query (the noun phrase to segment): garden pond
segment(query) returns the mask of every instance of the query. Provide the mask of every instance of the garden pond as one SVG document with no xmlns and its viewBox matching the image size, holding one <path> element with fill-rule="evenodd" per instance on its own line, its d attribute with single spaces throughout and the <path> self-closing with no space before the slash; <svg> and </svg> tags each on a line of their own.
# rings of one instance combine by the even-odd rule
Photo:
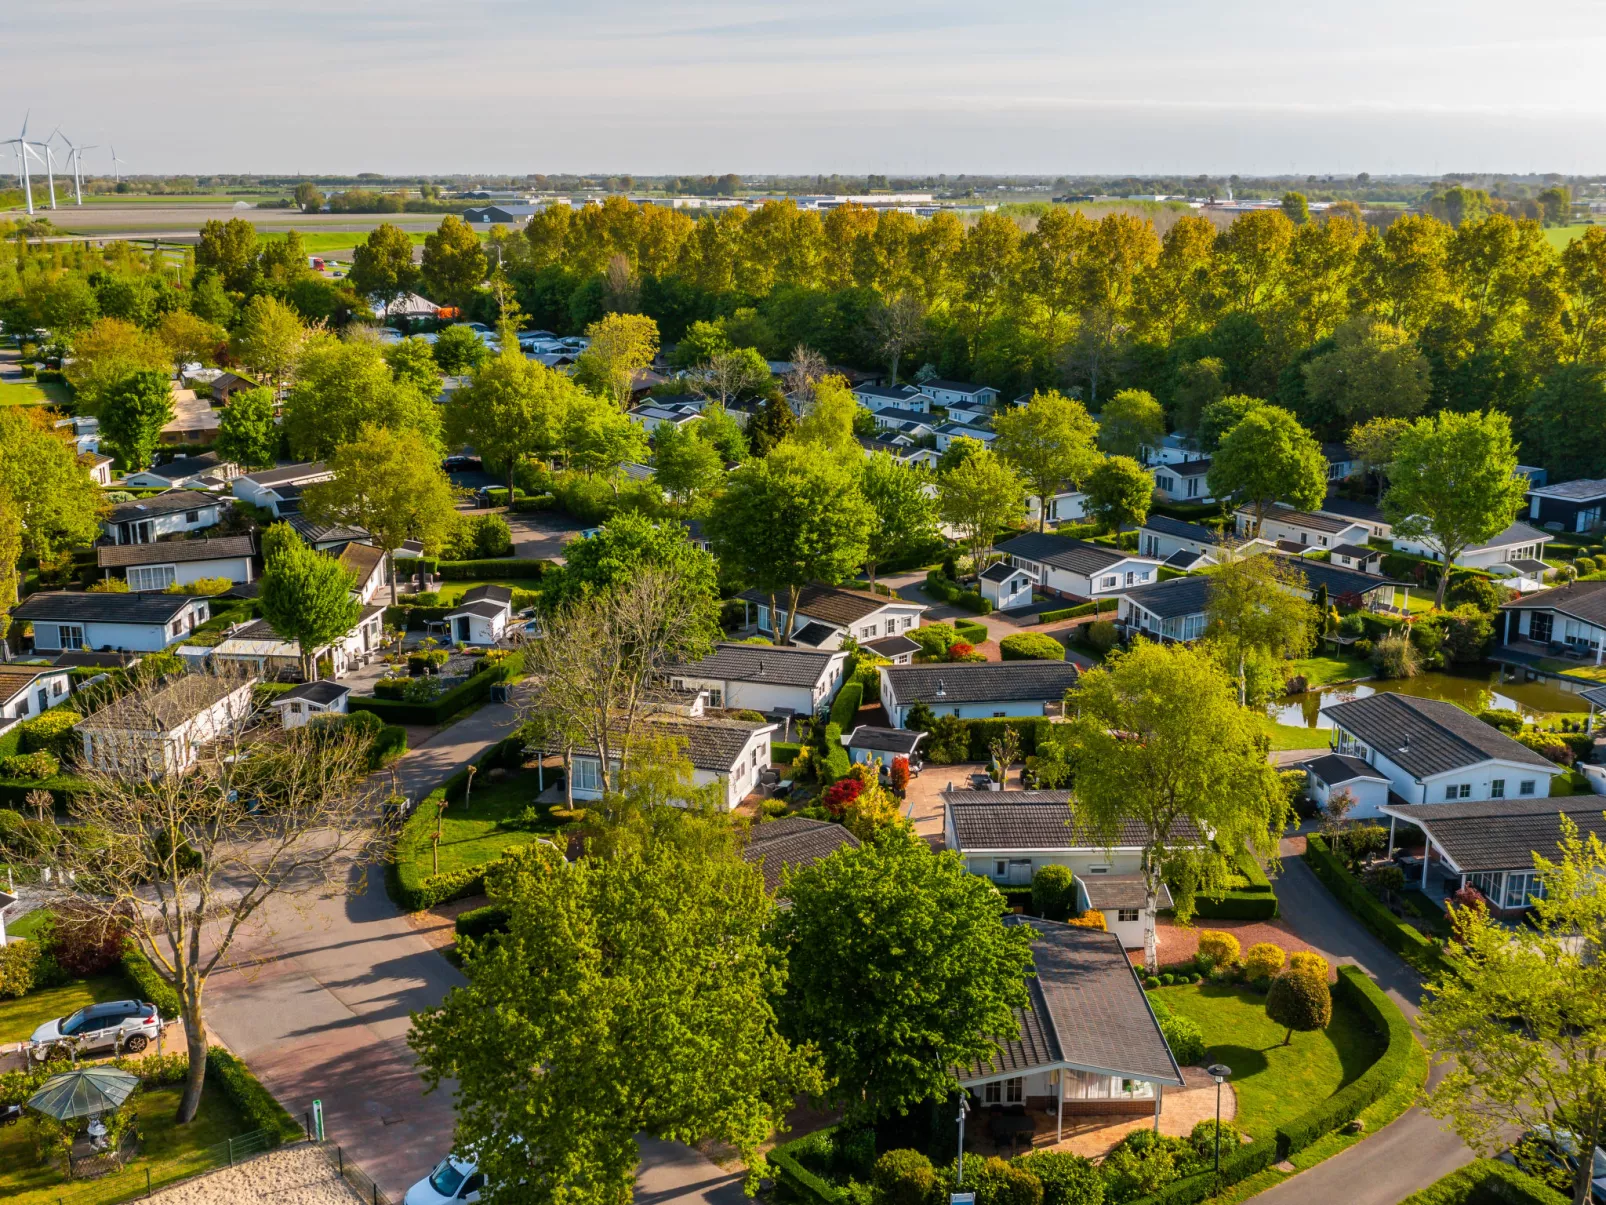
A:
<svg viewBox="0 0 1606 1205">
<path fill-rule="evenodd" d="M 1267 714 L 1280 725 L 1326 730 L 1333 725 L 1323 708 L 1381 692 L 1393 692 L 1449 701 L 1476 713 L 1485 709 L 1515 711 L 1529 721 L 1550 722 L 1563 714 L 1574 717 L 1588 712 L 1589 706 L 1577 696 L 1592 683 L 1575 684 L 1517 668 L 1487 662 L 1464 668 L 1420 673 L 1413 678 L 1393 680 L 1371 679 L 1283 696 L 1268 705 Z"/>
</svg>

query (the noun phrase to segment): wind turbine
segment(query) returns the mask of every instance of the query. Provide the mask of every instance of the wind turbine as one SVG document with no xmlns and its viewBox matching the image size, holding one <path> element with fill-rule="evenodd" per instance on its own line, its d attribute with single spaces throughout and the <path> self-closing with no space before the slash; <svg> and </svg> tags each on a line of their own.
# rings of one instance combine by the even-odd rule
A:
<svg viewBox="0 0 1606 1205">
<path fill-rule="evenodd" d="M 121 160 L 116 156 L 114 144 L 110 148 L 112 156 L 114 168 L 114 183 L 120 182 L 120 176 L 119 169 L 120 165 L 126 165 L 126 161 Z"/>
<path fill-rule="evenodd" d="M 75 194 L 76 205 L 82 206 L 82 156 L 84 151 L 99 148 L 95 145 L 83 147 L 74 144 L 63 134 L 59 135 L 69 149 L 68 161 L 72 172 Z"/>
<path fill-rule="evenodd" d="M 44 162 L 46 163 L 50 202 L 50 209 L 54 210 L 58 207 L 54 187 L 54 161 L 53 142 L 60 130 L 59 125 L 47 140 L 30 144 L 35 147 L 43 148 L 45 152 Z"/>
<path fill-rule="evenodd" d="M 26 113 L 20 135 L 16 138 L 0 141 L 0 146 L 14 145 L 19 163 L 19 172 L 24 186 L 26 209 L 30 216 L 34 214 L 34 210 L 31 193 L 31 183 L 28 170 L 27 155 L 32 154 L 36 159 L 40 157 L 31 148 L 26 139 L 26 131 L 31 110 Z"/>
</svg>

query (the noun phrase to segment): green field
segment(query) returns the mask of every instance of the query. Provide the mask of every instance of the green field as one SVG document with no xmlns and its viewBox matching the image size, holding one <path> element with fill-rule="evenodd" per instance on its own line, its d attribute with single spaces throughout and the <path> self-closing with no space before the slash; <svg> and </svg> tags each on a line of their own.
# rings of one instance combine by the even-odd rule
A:
<svg viewBox="0 0 1606 1205">
<path fill-rule="evenodd" d="M 444 873 L 480 865 L 495 859 L 506 849 L 527 844 L 541 835 L 514 823 L 527 807 L 538 807 L 534 801 L 539 792 L 536 772 L 524 771 L 512 775 L 499 785 L 481 781 L 474 786 L 468 806 L 458 802 L 449 806 L 442 817 L 438 868 Z M 416 845 L 412 856 L 425 874 L 433 873 L 431 842 L 427 833 Z M 542 831 L 555 831 L 556 824 L 540 825 Z"/>
<path fill-rule="evenodd" d="M 1299 727 L 1279 724 L 1264 716 L 1256 716 L 1257 721 L 1270 740 L 1270 748 L 1274 751 L 1311 750 L 1328 748 L 1331 735 L 1331 729 Z"/>
<path fill-rule="evenodd" d="M 107 194 L 97 193 L 84 196 L 85 205 L 122 206 L 140 206 L 205 205 L 232 204 L 242 201 L 253 204 L 279 199 L 283 194 L 275 193 L 251 194 Z"/>
<path fill-rule="evenodd" d="M 340 251 L 349 251 L 366 241 L 366 234 L 361 232 L 298 231 L 303 245 L 309 254 L 326 255 Z M 287 237 L 286 232 L 259 232 L 259 238 L 264 241 L 281 240 Z M 416 245 L 423 245 L 430 232 L 422 231 L 409 232 L 410 240 Z M 373 215 L 380 221 L 388 215 Z"/>
<path fill-rule="evenodd" d="M 1373 668 L 1369 660 L 1357 657 L 1322 655 L 1286 663 L 1285 677 L 1302 676 L 1306 678 L 1309 688 L 1313 689 L 1339 682 L 1372 676 Z"/>
<path fill-rule="evenodd" d="M 56 382 L 42 383 L 32 380 L 0 382 L 0 406 L 50 404 L 65 408 L 71 399 L 66 387 Z"/>
<path fill-rule="evenodd" d="M 1594 223 L 1580 223 L 1566 226 L 1549 227 L 1544 230 L 1545 236 L 1552 246 L 1559 250 L 1564 248 L 1574 240 L 1580 237 Z"/>
</svg>

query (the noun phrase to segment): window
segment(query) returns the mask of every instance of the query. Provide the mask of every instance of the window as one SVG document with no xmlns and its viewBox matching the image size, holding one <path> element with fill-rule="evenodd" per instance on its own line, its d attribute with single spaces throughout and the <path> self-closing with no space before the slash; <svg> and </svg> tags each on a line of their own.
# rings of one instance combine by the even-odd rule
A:
<svg viewBox="0 0 1606 1205">
<path fill-rule="evenodd" d="M 897 629 L 897 622 L 896 618 L 888 618 L 885 623 L 885 635 L 890 636 L 895 634 Z"/>
<path fill-rule="evenodd" d="M 51 692 L 52 696 L 60 696 L 64 691 L 64 685 L 62 680 L 58 678 L 53 682 Z"/>
<path fill-rule="evenodd" d="M 1118 922 L 1135 922 L 1139 920 L 1140 910 L 1136 908 L 1122 908 L 1118 909 L 1117 918 Z"/>
<path fill-rule="evenodd" d="M 1134 584 L 1135 576 L 1134 571 L 1127 571 L 1125 574 L 1125 585 L 1130 586 Z"/>
<path fill-rule="evenodd" d="M 1099 866 L 1092 866 L 1088 868 L 1087 873 L 1091 875 L 1098 874 L 1108 874 L 1111 868 L 1107 865 L 1101 865 Z"/>
<path fill-rule="evenodd" d="M 58 625 L 58 647 L 65 649 L 77 649 L 86 645 L 83 628 L 75 625 Z"/>
<path fill-rule="evenodd" d="M 1101 588 L 1114 588 L 1118 583 L 1118 575 L 1110 575 L 1101 579 L 1100 584 Z"/>
<path fill-rule="evenodd" d="M 724 705 L 723 700 L 723 691 L 719 688 L 710 688 L 709 706 L 718 709 L 722 709 Z"/>
<path fill-rule="evenodd" d="M 289 713 L 298 715 L 302 713 L 302 704 L 298 701 L 292 701 L 289 705 Z"/>
<path fill-rule="evenodd" d="M 757 627 L 763 630 L 770 630 L 770 608 L 764 604 L 757 607 Z"/>
<path fill-rule="evenodd" d="M 876 625 L 872 624 L 860 628 L 860 636 L 866 638 L 873 638 L 876 634 Z"/>
<path fill-rule="evenodd" d="M 1156 475 L 1155 482 L 1157 488 L 1169 493 L 1174 489 L 1174 483 L 1171 477 L 1167 475 Z"/>
<path fill-rule="evenodd" d="M 169 628 L 169 634 L 174 637 L 181 635 L 183 630 L 183 621 L 181 619 L 173 622 Z"/>
<path fill-rule="evenodd" d="M 1325 547 L 1328 543 L 1327 537 L 1322 535 L 1319 539 L 1319 545 Z"/>
<path fill-rule="evenodd" d="M 1532 641 L 1548 643 L 1552 639 L 1554 616 L 1548 612 L 1532 612 L 1529 618 L 1529 634 Z"/>
<path fill-rule="evenodd" d="M 1002 711 L 994 711 L 993 714 L 993 718 L 1006 718 L 1006 712 Z"/>
<path fill-rule="evenodd" d="M 1531 872 L 1507 872 L 1503 907 L 1518 908 L 1528 907 L 1532 900 L 1544 897 L 1543 881 Z"/>
<path fill-rule="evenodd" d="M 127 582 L 130 590 L 136 592 L 162 591 L 176 582 L 176 568 L 170 565 L 130 567 L 127 571 Z"/>
<path fill-rule="evenodd" d="M 1500 799 L 1505 797 L 1505 779 L 1493 779 L 1490 784 L 1490 799 Z"/>
<path fill-rule="evenodd" d="M 1189 477 L 1188 484 L 1186 493 L 1189 498 L 1193 498 L 1199 496 L 1199 489 L 1200 479 L 1197 477 Z"/>
<path fill-rule="evenodd" d="M 593 759 L 575 759 L 573 765 L 575 781 L 574 785 L 577 790 L 599 791 L 601 787 L 599 764 Z"/>
<path fill-rule="evenodd" d="M 912 617 L 906 615 L 902 620 L 902 630 L 908 630 L 912 625 Z"/>
<path fill-rule="evenodd" d="M 1453 800 L 1470 798 L 1471 792 L 1471 784 L 1451 784 L 1446 787 L 1445 800 Z"/>
<path fill-rule="evenodd" d="M 185 519 L 186 523 L 194 524 L 200 522 L 200 512 L 197 510 L 190 510 L 185 513 Z"/>
<path fill-rule="evenodd" d="M 1008 866 L 1007 861 L 999 860 L 995 862 L 994 878 L 1002 879 L 1007 876 Z"/>
<path fill-rule="evenodd" d="M 16 714 L 20 717 L 29 715 L 30 711 L 30 703 L 25 695 L 19 699 L 17 706 Z"/>
<path fill-rule="evenodd" d="M 1519 794 L 1522 796 L 1532 796 L 1535 794 L 1536 782 L 1531 780 L 1522 780 L 1519 785 Z"/>
<path fill-rule="evenodd" d="M 1006 1081 L 1004 1085 L 1005 1093 L 1005 1103 L 1024 1103 L 1024 1082 L 1022 1077 L 1017 1077 Z"/>
<path fill-rule="evenodd" d="M 996 1081 L 983 1086 L 983 1099 L 985 1104 L 1002 1104 L 1002 1083 Z"/>
</svg>

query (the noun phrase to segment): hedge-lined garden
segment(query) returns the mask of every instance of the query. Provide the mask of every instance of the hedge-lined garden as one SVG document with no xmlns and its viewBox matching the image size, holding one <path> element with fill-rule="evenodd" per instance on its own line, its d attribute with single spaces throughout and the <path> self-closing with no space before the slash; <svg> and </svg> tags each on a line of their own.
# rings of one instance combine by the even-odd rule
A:
<svg viewBox="0 0 1606 1205">
<path fill-rule="evenodd" d="M 1242 850 L 1235 860 L 1235 870 L 1230 888 L 1219 898 L 1198 895 L 1195 902 L 1195 913 L 1198 918 L 1209 920 L 1235 920 L 1258 921 L 1274 919 L 1279 915 L 1278 901 L 1270 882 L 1252 854 Z"/>
<path fill-rule="evenodd" d="M 1445 970 L 1442 952 L 1435 941 L 1394 915 L 1332 852 L 1323 837 L 1313 834 L 1307 837 L 1306 863 L 1336 898 L 1388 947 L 1421 973 L 1430 975 Z"/>
<path fill-rule="evenodd" d="M 1448 1175 L 1426 1188 L 1402 1200 L 1398 1205 L 1568 1205 L 1570 1198 L 1507 1163 L 1492 1159 L 1478 1159 L 1471 1164 Z"/>
<path fill-rule="evenodd" d="M 516 652 L 486 666 L 462 682 L 424 703 L 365 696 L 351 696 L 348 701 L 349 710 L 374 713 L 388 725 L 440 725 L 465 708 L 483 701 L 489 697 L 492 688 L 523 672 L 523 654 Z"/>
</svg>

